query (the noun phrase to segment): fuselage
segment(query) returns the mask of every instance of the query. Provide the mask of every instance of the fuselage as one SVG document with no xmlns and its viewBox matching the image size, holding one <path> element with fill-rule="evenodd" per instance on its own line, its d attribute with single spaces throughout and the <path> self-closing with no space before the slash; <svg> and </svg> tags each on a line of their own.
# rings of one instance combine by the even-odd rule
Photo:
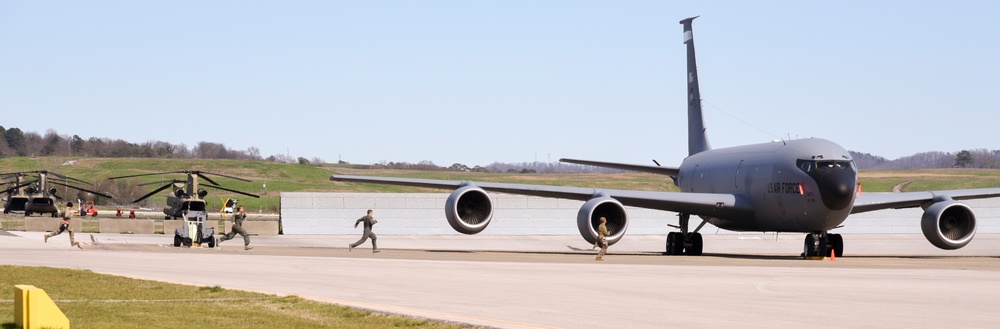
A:
<svg viewBox="0 0 1000 329">
<path fill-rule="evenodd" d="M 167 206 L 163 210 L 164 214 L 176 218 L 183 217 L 186 211 L 199 211 L 201 212 L 206 211 L 206 205 L 205 200 L 189 198 L 184 198 L 173 196 L 167 196 Z"/>
<path fill-rule="evenodd" d="M 30 213 L 56 213 L 59 211 L 53 197 L 46 196 L 42 195 L 33 195 L 28 197 L 27 201 L 25 204 L 24 210 Z"/>
<path fill-rule="evenodd" d="M 857 172 L 850 154 L 843 148 L 828 140 L 812 138 L 757 144 L 710 150 L 691 155 L 682 162 L 676 182 L 682 192 L 733 194 L 751 206 L 748 211 L 722 216 L 701 216 L 712 224 L 723 229 L 738 231 L 808 232 L 827 231 L 840 225 L 851 212 L 857 188 Z"/>
</svg>

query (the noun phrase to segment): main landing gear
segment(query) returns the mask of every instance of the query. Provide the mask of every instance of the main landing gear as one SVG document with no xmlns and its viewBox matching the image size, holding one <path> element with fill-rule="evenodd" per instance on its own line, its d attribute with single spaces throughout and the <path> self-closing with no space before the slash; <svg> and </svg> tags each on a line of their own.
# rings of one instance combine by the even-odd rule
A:
<svg viewBox="0 0 1000 329">
<path fill-rule="evenodd" d="M 689 224 L 690 214 L 682 214 L 677 215 L 679 216 L 679 225 L 669 225 L 672 227 L 679 228 L 682 232 L 669 232 L 666 241 L 666 246 L 665 255 L 691 255 L 693 256 L 702 255 L 703 247 L 703 240 L 701 234 L 697 232 L 707 223 L 704 221 L 692 232 L 688 232 L 689 228 Z"/>
<path fill-rule="evenodd" d="M 804 243 L 804 250 L 802 254 L 803 257 L 822 257 L 829 256 L 832 249 L 835 256 L 840 258 L 843 254 L 843 237 L 839 234 L 831 234 L 824 232 L 815 232 L 806 235 Z"/>
</svg>

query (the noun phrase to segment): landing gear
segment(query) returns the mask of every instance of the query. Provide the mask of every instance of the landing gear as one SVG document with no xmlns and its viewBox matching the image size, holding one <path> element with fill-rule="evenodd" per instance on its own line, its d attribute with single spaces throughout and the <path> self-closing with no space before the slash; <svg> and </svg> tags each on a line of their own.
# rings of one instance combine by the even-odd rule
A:
<svg viewBox="0 0 1000 329">
<path fill-rule="evenodd" d="M 829 234 L 825 232 L 815 232 L 806 235 L 804 243 L 804 250 L 802 254 L 803 257 L 825 257 L 830 255 L 830 251 L 833 250 L 833 254 L 837 257 L 843 256 L 843 237 L 839 234 Z"/>
<path fill-rule="evenodd" d="M 665 249 L 665 255 L 690 255 L 695 256 L 702 255 L 703 245 L 703 240 L 701 234 L 697 232 L 706 222 L 702 222 L 693 232 L 688 232 L 690 214 L 679 214 L 679 226 L 670 225 L 673 227 L 679 228 L 682 232 L 669 232 L 667 237 Z"/>
</svg>

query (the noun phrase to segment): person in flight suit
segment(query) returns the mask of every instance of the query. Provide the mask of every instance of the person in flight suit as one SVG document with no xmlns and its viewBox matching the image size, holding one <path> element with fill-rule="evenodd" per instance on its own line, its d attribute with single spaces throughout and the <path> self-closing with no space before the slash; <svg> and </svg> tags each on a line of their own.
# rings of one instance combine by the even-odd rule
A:
<svg viewBox="0 0 1000 329">
<path fill-rule="evenodd" d="M 237 213 L 233 217 L 233 225 L 230 232 L 223 236 L 219 238 L 217 244 L 221 244 L 221 242 L 234 238 L 237 233 L 243 237 L 244 242 L 245 246 L 245 250 L 250 250 L 254 248 L 249 245 L 250 241 L 249 236 L 245 229 L 241 227 L 243 222 L 247 216 L 242 206 L 239 206 Z"/>
<path fill-rule="evenodd" d="M 358 241 L 354 243 L 349 245 L 349 251 L 365 242 L 370 237 L 372 241 L 373 253 L 378 253 L 377 247 L 376 243 L 377 237 L 372 231 L 372 226 L 378 222 L 373 218 L 373 210 L 369 209 L 366 216 L 359 218 L 354 225 L 355 229 L 360 223 L 364 222 L 364 232 L 362 236 Z"/>
<path fill-rule="evenodd" d="M 610 234 L 606 226 L 606 220 L 605 216 L 600 218 L 601 223 L 598 228 L 598 240 L 595 245 L 595 249 L 598 244 L 602 247 L 595 260 L 602 261 L 608 247 L 608 242 L 607 244 L 606 237 Z"/>
<path fill-rule="evenodd" d="M 59 235 L 65 231 L 69 231 L 69 238 L 72 246 L 74 246 L 83 249 L 79 242 L 76 242 L 73 230 L 70 227 L 70 223 L 71 217 L 74 212 L 72 202 L 68 202 L 65 209 L 62 213 L 62 219 L 58 230 L 50 234 L 45 235 L 44 240 L 46 243 L 49 238 Z"/>
</svg>

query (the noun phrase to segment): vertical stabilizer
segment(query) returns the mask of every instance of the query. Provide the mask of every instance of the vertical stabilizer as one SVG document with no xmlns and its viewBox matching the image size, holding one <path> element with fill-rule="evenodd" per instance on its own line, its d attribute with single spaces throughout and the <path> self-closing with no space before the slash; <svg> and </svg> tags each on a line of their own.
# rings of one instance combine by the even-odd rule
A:
<svg viewBox="0 0 1000 329">
<path fill-rule="evenodd" d="M 695 16 L 679 21 L 683 25 L 684 41 L 687 52 L 687 76 L 688 98 L 688 129 L 689 155 L 693 155 L 711 149 L 708 141 L 702 112 L 700 90 L 697 69 L 692 28 L 692 21 L 699 16 Z"/>
</svg>

